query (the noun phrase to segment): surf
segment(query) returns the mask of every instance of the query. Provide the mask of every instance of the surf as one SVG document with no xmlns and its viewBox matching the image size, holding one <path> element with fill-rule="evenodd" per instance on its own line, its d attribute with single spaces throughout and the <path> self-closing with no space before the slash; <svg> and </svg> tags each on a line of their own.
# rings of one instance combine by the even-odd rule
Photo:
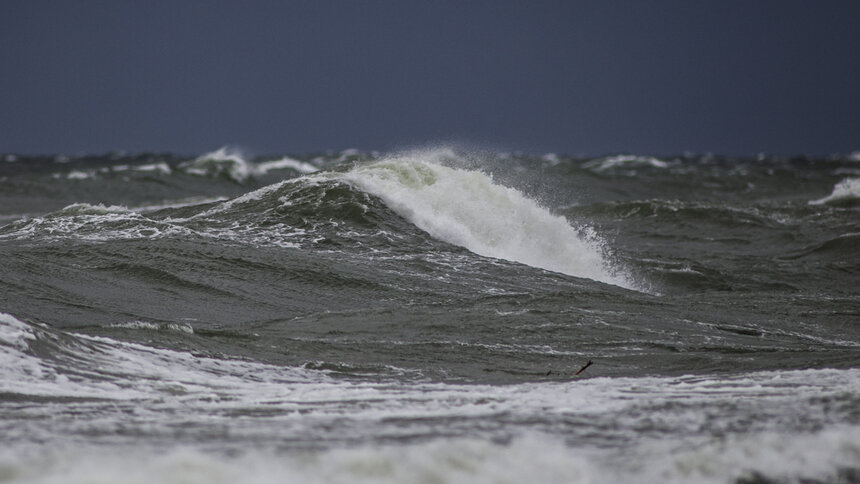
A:
<svg viewBox="0 0 860 484">
<path fill-rule="evenodd" d="M 576 277 L 586 278 L 630 289 L 637 289 L 631 278 L 609 261 L 606 245 L 591 227 L 572 225 L 568 219 L 555 214 L 517 189 L 497 183 L 492 176 L 480 170 L 450 166 L 451 150 L 436 150 L 396 155 L 371 163 L 358 165 L 338 176 L 344 181 L 363 191 L 378 197 L 396 213 L 435 238 L 467 249 L 479 255 L 515 262 Z"/>
</svg>

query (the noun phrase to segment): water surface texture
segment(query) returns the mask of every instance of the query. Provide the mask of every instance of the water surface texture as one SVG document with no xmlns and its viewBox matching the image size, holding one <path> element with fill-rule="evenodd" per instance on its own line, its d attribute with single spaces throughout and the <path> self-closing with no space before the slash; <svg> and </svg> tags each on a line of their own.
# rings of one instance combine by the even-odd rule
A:
<svg viewBox="0 0 860 484">
<path fill-rule="evenodd" d="M 696 155 L 661 157 L 618 155 L 594 158 L 476 153 L 441 148 L 391 154 L 350 151 L 315 155 L 245 157 L 226 148 L 194 158 L 168 154 L 33 157 L 0 154 L 0 482 L 743 482 L 860 482 L 860 157 L 856 154 L 817 159 L 765 156 L 743 159 Z"/>
</svg>

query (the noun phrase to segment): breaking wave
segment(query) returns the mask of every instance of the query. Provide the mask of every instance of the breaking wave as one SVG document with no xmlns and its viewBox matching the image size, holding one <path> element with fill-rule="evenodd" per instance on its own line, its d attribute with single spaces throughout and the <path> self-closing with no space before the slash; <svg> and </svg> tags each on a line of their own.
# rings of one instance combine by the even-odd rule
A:
<svg viewBox="0 0 860 484">
<path fill-rule="evenodd" d="M 393 210 L 435 238 L 464 247 L 480 255 L 513 261 L 548 270 L 591 279 L 632 289 L 635 285 L 629 278 L 608 263 L 602 241 L 589 227 L 573 227 L 565 217 L 556 215 L 515 189 L 496 183 L 491 176 L 477 170 L 468 170 L 446 166 L 438 161 L 435 152 L 406 155 L 356 167 L 342 175 L 342 179 L 380 198 Z"/>
<path fill-rule="evenodd" d="M 610 263 L 607 246 L 590 226 L 574 226 L 566 217 L 554 214 L 518 190 L 496 182 L 493 177 L 481 171 L 450 166 L 463 162 L 449 150 L 413 153 L 369 163 L 356 163 L 331 170 L 281 181 L 216 204 L 199 203 L 199 208 L 180 204 L 157 213 L 118 206 L 78 204 L 33 219 L 16 221 L 0 231 L 0 238 L 69 238 L 93 241 L 189 236 L 210 237 L 259 245 L 271 245 L 284 247 L 317 246 L 322 243 L 347 247 L 366 237 L 383 235 L 391 244 L 402 238 L 429 235 L 436 240 L 462 247 L 476 254 L 633 289 L 637 287 L 629 276 Z M 240 183 L 253 173 L 286 166 L 310 172 L 313 167 L 287 158 L 257 165 L 248 162 L 235 153 L 223 149 L 179 166 L 185 172 L 211 176 L 225 175 Z"/>
<path fill-rule="evenodd" d="M 814 201 L 809 201 L 810 205 L 823 205 L 823 204 L 839 206 L 853 206 L 860 203 L 860 178 L 847 178 L 835 185 L 832 193 L 828 196 Z"/>
<path fill-rule="evenodd" d="M 200 156 L 194 159 L 180 164 L 179 168 L 187 174 L 212 177 L 224 177 L 239 183 L 243 183 L 251 177 L 264 175 L 273 170 L 286 169 L 292 169 L 302 174 L 312 173 L 318 170 L 313 164 L 286 157 L 276 160 L 255 163 L 246 159 L 240 152 L 226 147 L 223 147 L 215 151 Z"/>
</svg>

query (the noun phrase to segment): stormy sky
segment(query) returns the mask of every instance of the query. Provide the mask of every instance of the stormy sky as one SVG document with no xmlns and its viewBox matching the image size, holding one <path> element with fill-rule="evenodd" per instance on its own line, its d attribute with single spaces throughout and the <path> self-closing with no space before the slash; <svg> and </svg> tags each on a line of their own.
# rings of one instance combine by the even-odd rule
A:
<svg viewBox="0 0 860 484">
<path fill-rule="evenodd" d="M 445 1 L 193 1 L 78 1 L 6 0 L 0 3 L 0 153 L 85 153 L 159 151 L 202 153 L 228 144 L 256 154 L 302 153 L 351 148 L 386 151 L 445 142 L 496 150 L 594 155 L 608 153 L 672 154 L 686 152 L 750 155 L 762 152 L 819 155 L 860 150 L 860 2 L 854 1 Z"/>
</svg>

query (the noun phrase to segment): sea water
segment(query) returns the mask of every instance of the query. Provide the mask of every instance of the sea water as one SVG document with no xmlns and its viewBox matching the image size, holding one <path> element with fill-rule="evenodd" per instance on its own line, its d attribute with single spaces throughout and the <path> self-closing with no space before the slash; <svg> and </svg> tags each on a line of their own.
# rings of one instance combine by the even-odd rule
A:
<svg viewBox="0 0 860 484">
<path fill-rule="evenodd" d="M 860 169 L 855 156 L 730 158 L 709 155 L 580 157 L 471 152 L 444 147 L 388 154 L 347 151 L 298 156 L 246 156 L 228 149 L 193 155 L 0 156 L 0 482 L 209 482 L 860 482 Z"/>
</svg>

